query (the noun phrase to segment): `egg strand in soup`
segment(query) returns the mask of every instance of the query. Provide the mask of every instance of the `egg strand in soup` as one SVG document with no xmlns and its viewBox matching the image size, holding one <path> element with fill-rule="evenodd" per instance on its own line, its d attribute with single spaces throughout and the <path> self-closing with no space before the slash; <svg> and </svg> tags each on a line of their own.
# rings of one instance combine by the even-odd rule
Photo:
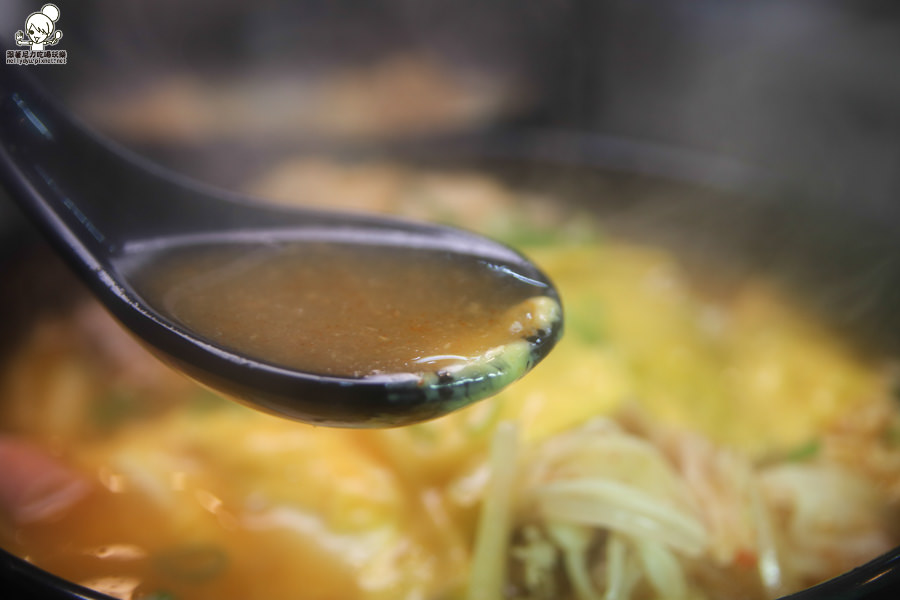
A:
<svg viewBox="0 0 900 600">
<path fill-rule="evenodd" d="M 371 206 L 415 216 L 431 215 L 516 242 L 555 282 L 565 302 L 568 334 L 535 371 L 490 400 L 442 419 L 401 429 L 361 431 L 314 428 L 258 413 L 202 391 L 147 356 L 94 304 L 86 303 L 70 316 L 43 321 L 3 372 L 0 447 L 0 537 L 3 547 L 54 573 L 122 599 L 425 599 L 772 598 L 839 574 L 896 545 L 896 508 L 900 493 L 900 423 L 890 395 L 891 372 L 858 357 L 821 325 L 807 318 L 762 280 L 744 280 L 727 296 L 710 297 L 697 288 L 675 257 L 661 250 L 605 238 L 581 215 L 568 215 L 555 203 L 530 199 L 481 174 L 416 171 L 388 165 L 344 167 L 318 162 L 295 165 L 301 184 L 317 173 L 318 186 L 340 198 L 345 182 L 370 179 Z"/>
</svg>

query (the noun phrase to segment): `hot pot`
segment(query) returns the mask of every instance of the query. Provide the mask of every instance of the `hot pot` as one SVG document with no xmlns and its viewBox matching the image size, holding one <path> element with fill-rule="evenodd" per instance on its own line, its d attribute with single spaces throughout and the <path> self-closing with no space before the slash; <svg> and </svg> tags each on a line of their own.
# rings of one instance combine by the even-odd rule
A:
<svg viewBox="0 0 900 600">
<path fill-rule="evenodd" d="M 239 185 L 242 172 L 291 151 L 359 156 L 375 155 L 429 166 L 474 165 L 518 186 L 562 189 L 571 202 L 594 211 L 624 235 L 671 247 L 687 258 L 741 275 L 758 271 L 772 275 L 863 350 L 877 354 L 900 354 L 900 214 L 890 200 L 891 179 L 880 169 L 847 168 L 841 175 L 871 175 L 860 188 L 871 193 L 864 200 L 833 184 L 834 164 L 862 165 L 865 153 L 845 156 L 835 147 L 817 161 L 806 159 L 802 133 L 812 145 L 819 139 L 811 134 L 823 121 L 789 122 L 803 110 L 778 112 L 773 124 L 781 130 L 755 137 L 754 118 L 736 119 L 737 128 L 728 128 L 726 116 L 747 106 L 731 102 L 742 90 L 704 80 L 721 75 L 710 47 L 733 49 L 732 63 L 746 67 L 749 81 L 760 67 L 760 52 L 749 57 L 726 40 L 737 11 L 758 27 L 737 28 L 745 35 L 766 30 L 770 13 L 702 3 L 658 5 L 640 10 L 611 3 L 580 2 L 538 9 L 502 25 L 510 7 L 476 9 L 477 19 L 443 2 L 437 18 L 406 2 L 385 2 L 380 10 L 340 6 L 306 21 L 302 29 L 279 29 L 279 2 L 268 2 L 256 26 L 309 41 L 307 49 L 330 49 L 367 30 L 365 51 L 383 51 L 398 22 L 415 32 L 419 43 L 467 62 L 482 58 L 489 73 L 511 71 L 529 82 L 526 101 L 501 106 L 488 122 L 465 123 L 465 132 L 357 145 L 321 139 L 282 139 L 275 143 L 161 143 L 158 139 L 137 148 L 156 159 L 222 185 Z M 60 2 L 68 41 L 82 36 L 83 71 L 95 75 L 131 67 L 146 47 L 160 50 L 157 70 L 184 49 L 194 67 L 226 64 L 247 55 L 228 43 L 242 39 L 266 45 L 264 36 L 238 35 L 224 25 L 247 19 L 247 11 L 230 2 L 220 11 L 205 3 L 223 37 L 220 44 L 185 38 L 193 20 L 161 16 L 147 30 L 167 38 L 140 37 L 123 56 L 106 56 L 128 36 L 108 26 L 122 20 L 137 28 L 142 15 L 99 3 L 88 10 Z M 79 289 L 5 197 L 0 205 L 0 268 L 19 282 L 13 294 L 3 292 L 2 306 L 6 343 L 0 356 L 15 351 L 16 336 L 35 312 L 65 310 L 65 298 Z M 836 579 L 791 596 L 803 600 L 886 598 L 900 595 L 900 547 Z M 0 590 L 8 598 L 109 598 L 60 579 L 0 550 Z M 887 115 L 880 143 L 863 149 L 883 149 L 889 159 L 900 145 L 900 133 L 892 138 L 896 114 L 880 105 L 896 91 L 887 84 L 871 95 L 878 111 L 855 95 L 869 80 L 848 94 L 870 118 Z M 783 66 L 776 81 L 793 90 L 791 77 L 807 67 L 804 49 L 788 54 L 798 71 Z M 84 85 L 75 73 L 59 71 L 54 84 L 63 94 Z M 692 44 L 682 41 L 665 25 L 686 25 L 705 35 Z M 703 64 L 701 83 L 690 89 L 680 86 L 693 64 Z M 799 102 L 821 90 L 807 79 L 806 89 L 792 98 Z M 750 169 L 729 154 L 778 168 Z M 470 31 L 470 48 L 458 30 L 477 21 L 483 27 Z M 847 48 L 864 30 L 859 27 L 838 40 Z M 810 12 L 808 23 L 820 23 L 840 8 L 827 13 Z M 699 101 L 697 112 L 663 108 Z M 748 88 L 772 92 L 772 79 Z M 340 22 L 333 40 L 320 33 Z M 709 154 L 680 149 L 685 145 L 708 149 Z M 745 146 L 732 140 L 743 136 L 754 142 Z M 636 140 L 649 139 L 674 143 L 668 146 Z M 719 107 L 704 120 L 703 107 Z M 860 139 L 849 134 L 844 138 L 862 147 Z M 384 18 L 395 10 L 402 18 Z M 877 14 L 877 2 L 867 8 Z"/>
<path fill-rule="evenodd" d="M 732 161 L 614 138 L 521 132 L 449 138 L 381 148 L 382 156 L 433 167 L 475 165 L 514 185 L 567 191 L 570 201 L 599 215 L 621 234 L 671 248 L 688 260 L 741 277 L 759 271 L 769 273 L 866 352 L 895 355 L 900 345 L 893 308 L 900 291 L 900 269 L 882 278 L 879 296 L 854 284 L 872 264 L 882 264 L 885 255 L 900 255 L 900 226 L 875 222 L 858 213 L 833 212 L 829 207 L 804 200 L 801 192 Z M 26 323 L 43 312 L 65 310 L 66 300 L 84 293 L 4 197 L 3 275 L 16 292 L 4 296 L 4 319 L 11 327 L 5 352 L 15 352 L 16 333 L 10 325 Z M 789 597 L 806 599 L 887 597 L 900 591 L 900 547 L 840 577 Z M 0 555 L 0 580 L 8 598 L 109 598 L 52 575 L 4 551 Z M 824 267 L 821 257 L 830 257 Z"/>
</svg>

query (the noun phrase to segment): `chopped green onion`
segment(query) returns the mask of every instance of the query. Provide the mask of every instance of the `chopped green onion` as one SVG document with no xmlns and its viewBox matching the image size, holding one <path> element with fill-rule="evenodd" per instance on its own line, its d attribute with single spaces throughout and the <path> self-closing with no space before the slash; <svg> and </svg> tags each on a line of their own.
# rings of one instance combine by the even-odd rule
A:
<svg viewBox="0 0 900 600">
<path fill-rule="evenodd" d="M 177 600 L 176 595 L 170 592 L 166 591 L 155 591 L 146 596 L 142 596 L 140 600 Z"/>
<path fill-rule="evenodd" d="M 217 546 L 201 544 L 176 548 L 163 553 L 156 557 L 155 564 L 159 571 L 177 580 L 195 583 L 201 583 L 214 578 L 223 572 L 227 565 L 228 558 L 225 552 Z"/>
<path fill-rule="evenodd" d="M 201 415 L 205 414 L 211 411 L 237 404 L 233 402 L 228 401 L 218 394 L 204 388 L 200 388 L 191 398 L 189 408 L 194 412 Z"/>
<path fill-rule="evenodd" d="M 787 453 L 786 458 L 787 460 L 796 462 L 809 460 L 818 455 L 821 449 L 821 441 L 813 439 L 808 442 L 797 447 Z"/>
<path fill-rule="evenodd" d="M 129 420 L 141 415 L 143 407 L 140 399 L 134 393 L 123 390 L 113 389 L 108 393 L 96 399 L 91 408 L 91 415 L 95 424 L 101 429 L 106 431 L 114 429 Z"/>
</svg>

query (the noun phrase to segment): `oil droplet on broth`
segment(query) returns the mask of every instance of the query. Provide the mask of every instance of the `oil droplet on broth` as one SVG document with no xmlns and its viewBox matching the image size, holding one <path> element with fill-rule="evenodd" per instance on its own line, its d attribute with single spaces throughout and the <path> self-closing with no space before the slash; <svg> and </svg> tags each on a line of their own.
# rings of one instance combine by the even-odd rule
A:
<svg viewBox="0 0 900 600">
<path fill-rule="evenodd" d="M 308 372 L 339 376 L 361 377 L 383 373 L 425 373 L 457 368 L 482 360 L 503 346 L 528 340 L 549 329 L 559 318 L 559 306 L 543 284 L 520 277 L 505 267 L 469 257 L 427 250 L 417 251 L 387 247 L 363 249 L 343 243 L 287 242 L 275 245 L 203 245 L 178 247 L 158 254 L 131 274 L 135 289 L 165 316 L 220 346 L 277 365 Z"/>
</svg>

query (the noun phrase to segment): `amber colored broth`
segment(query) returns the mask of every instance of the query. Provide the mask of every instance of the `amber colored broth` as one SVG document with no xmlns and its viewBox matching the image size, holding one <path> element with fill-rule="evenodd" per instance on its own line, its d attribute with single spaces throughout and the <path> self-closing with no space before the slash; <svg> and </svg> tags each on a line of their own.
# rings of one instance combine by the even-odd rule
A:
<svg viewBox="0 0 900 600">
<path fill-rule="evenodd" d="M 81 584 L 116 596 L 152 598 L 204 597 L 209 598 L 255 598 L 257 581 L 268 581 L 274 597 L 289 597 L 303 591 L 303 597 L 313 599 L 359 597 L 360 591 L 352 573 L 314 545 L 306 543 L 295 534 L 278 530 L 254 531 L 243 528 L 226 536 L 209 533 L 217 528 L 215 515 L 179 531 L 173 527 L 172 518 L 139 493 L 114 494 L 99 488 L 87 501 L 79 504 L 63 522 L 49 522 L 18 529 L 17 537 L 9 549 L 22 555 L 40 557 L 41 566 L 60 576 Z M 60 547 L 59 539 L 68 540 Z M 297 587 L 298 573 L 302 586 Z"/>
<path fill-rule="evenodd" d="M 523 324 L 529 317 L 526 301 L 543 290 L 479 260 L 433 251 L 412 251 L 388 248 L 361 250 L 350 245 L 293 242 L 269 246 L 189 246 L 166 252 L 135 273 L 135 287 L 153 305 L 161 308 L 166 316 L 218 344 L 271 363 L 310 372 L 341 376 L 363 376 L 381 373 L 431 372 L 450 365 L 465 363 L 522 336 Z"/>
</svg>

